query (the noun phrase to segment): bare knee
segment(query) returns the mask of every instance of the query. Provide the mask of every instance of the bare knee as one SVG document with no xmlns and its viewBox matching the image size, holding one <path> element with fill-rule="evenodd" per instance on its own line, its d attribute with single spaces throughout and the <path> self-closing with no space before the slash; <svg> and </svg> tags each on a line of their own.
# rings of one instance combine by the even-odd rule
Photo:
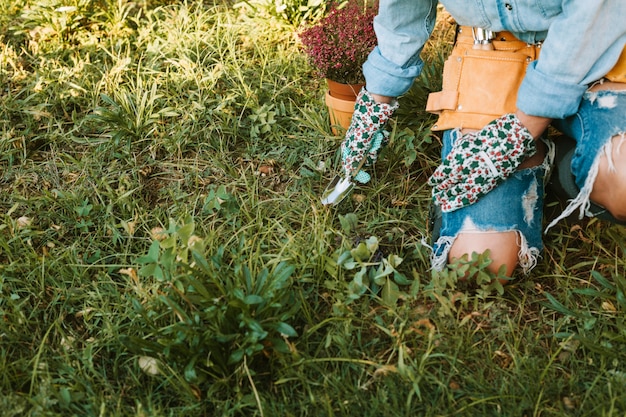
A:
<svg viewBox="0 0 626 417">
<path fill-rule="evenodd" d="M 518 264 L 519 247 L 518 242 L 517 232 L 511 231 L 512 232 L 476 233 L 460 233 L 453 243 L 449 253 L 449 262 L 462 258 L 465 255 L 471 256 L 472 252 L 482 253 L 489 249 L 492 262 L 487 268 L 489 272 L 496 274 L 503 264 L 506 266 L 506 275 L 510 277 Z"/>
</svg>

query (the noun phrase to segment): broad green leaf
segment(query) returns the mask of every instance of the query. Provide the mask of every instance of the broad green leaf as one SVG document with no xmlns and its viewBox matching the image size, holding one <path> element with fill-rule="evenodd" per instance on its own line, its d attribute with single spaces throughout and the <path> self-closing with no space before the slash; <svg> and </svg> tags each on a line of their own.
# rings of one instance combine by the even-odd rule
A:
<svg viewBox="0 0 626 417">
<path fill-rule="evenodd" d="M 252 332 L 252 335 L 255 340 L 262 340 L 266 337 L 268 333 L 264 330 L 263 326 L 256 320 L 252 319 L 248 319 L 247 318 L 246 323 L 248 327 Z"/>
<path fill-rule="evenodd" d="M 177 260 L 176 259 L 177 255 L 176 255 L 175 251 L 169 249 L 164 251 L 161 255 L 160 264 L 165 268 L 171 270 L 175 268 Z"/>
<path fill-rule="evenodd" d="M 251 305 L 260 304 L 264 302 L 265 301 L 263 297 L 262 297 L 258 295 L 253 294 L 245 296 L 244 300 L 243 300 L 246 305 Z"/>
<path fill-rule="evenodd" d="M 267 277 L 269 276 L 269 272 L 268 272 L 267 268 L 263 268 L 263 270 L 257 275 L 256 280 L 254 287 L 255 292 L 265 292 L 266 288 Z M 266 296 L 271 297 L 269 294 Z M 273 287 L 273 285 L 270 286 Z"/>
<path fill-rule="evenodd" d="M 62 387 L 64 388 L 61 388 L 59 392 L 60 392 L 61 402 L 65 407 L 69 406 L 69 405 L 71 401 L 71 395 L 70 390 L 66 387 Z"/>
<path fill-rule="evenodd" d="M 571 290 L 572 293 L 593 297 L 606 298 L 607 294 L 592 288 L 576 288 Z"/>
<path fill-rule="evenodd" d="M 367 291 L 367 277 L 366 275 L 367 271 L 367 267 L 362 267 L 360 271 L 356 273 L 354 279 L 350 282 L 349 287 L 349 291 L 351 298 L 355 299 L 358 298 L 362 295 Z"/>
<path fill-rule="evenodd" d="M 289 279 L 295 270 L 295 266 L 289 264 L 285 262 L 280 262 L 276 267 L 273 274 L 274 278 L 277 282 L 283 283 Z"/>
<path fill-rule="evenodd" d="M 175 248 L 176 246 L 177 239 L 175 235 L 172 235 L 161 241 L 160 244 L 161 248 L 166 249 L 171 248 Z"/>
<path fill-rule="evenodd" d="M 180 237 L 181 240 L 185 246 L 189 246 L 189 241 L 194 231 L 194 223 L 190 222 L 181 227 L 177 232 Z"/>
<path fill-rule="evenodd" d="M 397 271 L 394 271 L 393 276 L 394 281 L 399 285 L 410 285 L 412 282 L 403 274 Z"/>
<path fill-rule="evenodd" d="M 390 275 L 395 271 L 393 267 L 387 262 L 383 261 L 382 265 L 380 265 L 376 272 L 376 273 L 373 278 L 374 282 L 378 285 L 383 285 L 386 278 Z"/>
<path fill-rule="evenodd" d="M 232 290 L 232 295 L 238 299 L 243 301 L 245 296 L 243 290 L 239 288 L 236 288 Z"/>
<path fill-rule="evenodd" d="M 393 268 L 397 268 L 402 262 L 403 260 L 404 259 L 394 254 L 392 254 L 387 257 L 387 261 Z"/>
<path fill-rule="evenodd" d="M 294 328 L 290 325 L 284 322 L 280 322 L 276 325 L 275 329 L 280 333 L 290 337 L 295 337 L 298 335 Z"/>
<path fill-rule="evenodd" d="M 230 356 L 229 355 L 228 363 L 231 364 L 236 364 L 242 361 L 244 353 L 244 350 L 240 348 L 232 352 Z"/>
<path fill-rule="evenodd" d="M 359 243 L 357 247 L 351 250 L 351 253 L 352 257 L 360 261 L 365 261 L 369 260 L 370 257 L 372 252 L 368 249 L 368 245 L 366 243 L 362 242 L 360 243 Z"/>
<path fill-rule="evenodd" d="M 368 251 L 369 249 L 370 254 L 374 254 L 378 249 L 379 245 L 379 242 L 376 236 L 370 236 L 366 241 Z"/>
<path fill-rule="evenodd" d="M 359 263 L 353 260 L 352 260 L 345 262 L 342 266 L 347 270 L 352 270 L 356 268 L 359 264 Z"/>
<path fill-rule="evenodd" d="M 196 251 L 192 252 L 192 257 L 194 261 L 196 264 L 196 268 L 199 268 L 203 274 L 211 275 L 214 271 L 210 269 L 208 261 L 202 253 L 196 252 L 194 252 Z"/>
<path fill-rule="evenodd" d="M 352 213 L 347 213 L 345 216 L 339 215 L 339 218 L 342 229 L 346 234 L 350 234 L 354 230 L 357 228 L 358 222 L 356 214 Z"/>
<path fill-rule="evenodd" d="M 150 277 L 154 276 L 154 272 L 157 267 L 157 263 L 152 263 L 147 265 L 146 265 L 139 269 L 138 271 L 138 275 L 142 277 Z"/>
<path fill-rule="evenodd" d="M 332 258 L 328 256 L 323 256 L 324 262 L 324 271 L 330 275 L 332 277 L 336 279 L 338 271 L 337 264 Z"/>
<path fill-rule="evenodd" d="M 401 295 L 398 286 L 391 279 L 387 279 L 385 283 L 382 288 L 382 298 L 384 303 L 389 306 L 396 306 L 397 302 Z"/>
<path fill-rule="evenodd" d="M 616 294 L 616 299 L 619 304 L 622 308 L 626 308 L 626 298 L 623 291 L 619 290 L 618 290 Z"/>
<path fill-rule="evenodd" d="M 160 243 L 157 241 L 153 241 L 148 251 L 147 255 L 141 257 L 137 259 L 137 263 L 143 264 L 154 263 L 158 262 L 159 258 L 160 250 Z"/>
<path fill-rule="evenodd" d="M 184 377 L 187 382 L 195 382 L 197 379 L 197 374 L 195 369 L 195 365 L 197 358 L 193 358 L 186 366 L 184 370 Z"/>
<path fill-rule="evenodd" d="M 160 266 L 156 264 L 153 273 L 154 278 L 159 281 L 163 281 L 165 280 L 165 276 L 164 272 Z"/>
<path fill-rule="evenodd" d="M 336 263 L 338 265 L 343 266 L 344 263 L 352 259 L 352 255 L 351 251 L 347 250 L 349 251 L 345 251 L 338 256 Z"/>
<path fill-rule="evenodd" d="M 246 286 L 246 290 L 249 292 L 253 292 L 254 291 L 252 275 L 250 270 L 247 265 L 243 265 L 241 269 L 243 273 L 245 286 Z"/>
<path fill-rule="evenodd" d="M 290 350 L 288 345 L 287 344 L 283 339 L 279 338 L 268 338 L 267 340 L 271 343 L 272 349 L 277 352 L 284 353 L 290 353 Z"/>
</svg>

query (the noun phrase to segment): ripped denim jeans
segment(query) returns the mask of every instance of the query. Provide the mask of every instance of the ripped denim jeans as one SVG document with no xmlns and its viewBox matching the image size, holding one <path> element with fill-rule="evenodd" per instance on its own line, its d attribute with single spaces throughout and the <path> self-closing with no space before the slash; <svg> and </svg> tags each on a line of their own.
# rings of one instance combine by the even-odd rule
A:
<svg viewBox="0 0 626 417">
<path fill-rule="evenodd" d="M 594 215 L 590 210 L 591 203 L 590 196 L 598 171 L 601 154 L 607 155 L 610 170 L 614 165 L 613 156 L 613 145 L 621 146 L 626 139 L 626 90 L 602 90 L 593 92 L 587 91 L 576 114 L 565 119 L 556 121 L 552 124 L 563 133 L 577 141 L 571 164 L 571 171 L 575 178 L 576 184 L 580 190 L 577 196 L 570 201 L 564 212 L 550 223 L 547 229 L 553 226 L 560 220 L 579 210 L 579 218 Z M 609 140 L 615 136 L 621 136 L 621 140 L 615 143 Z M 626 198 L 626 196 L 618 196 L 615 198 Z"/>
<path fill-rule="evenodd" d="M 544 188 L 554 156 L 554 145 L 548 140 L 546 157 L 541 165 L 520 170 L 474 204 L 450 213 L 443 213 L 439 238 L 433 244 L 431 262 L 433 269 L 440 270 L 447 264 L 449 250 L 460 232 L 517 232 L 519 245 L 518 262 L 526 274 L 535 266 L 543 248 L 542 236 Z M 589 198 L 597 175 L 601 154 L 609 156 L 609 167 L 613 162 L 611 157 L 614 143 L 609 140 L 614 136 L 622 135 L 622 141 L 626 141 L 626 91 L 601 90 L 594 92 L 588 91 L 584 96 L 577 113 L 571 117 L 553 122 L 556 128 L 576 141 L 576 147 L 571 164 L 572 173 L 580 190 L 577 196 L 571 200 L 566 208 L 547 228 L 552 226 L 578 209 L 581 217 L 585 214 L 591 216 L 589 209 L 591 203 Z M 445 157 L 460 134 L 459 130 L 444 131 L 442 156 Z M 622 142 L 617 142 L 620 147 Z"/>
<path fill-rule="evenodd" d="M 546 157 L 541 165 L 519 170 L 494 189 L 473 204 L 451 212 L 443 213 L 439 238 L 433 244 L 431 263 L 434 270 L 441 270 L 447 263 L 449 250 L 460 232 L 517 232 L 520 250 L 518 254 L 519 264 L 526 273 L 536 265 L 540 253 L 543 248 L 542 236 L 543 207 L 545 182 L 553 157 L 553 148 L 549 143 Z M 444 132 L 442 153 L 443 159 L 450 152 L 455 140 L 461 136 L 460 130 L 456 129 Z"/>
</svg>

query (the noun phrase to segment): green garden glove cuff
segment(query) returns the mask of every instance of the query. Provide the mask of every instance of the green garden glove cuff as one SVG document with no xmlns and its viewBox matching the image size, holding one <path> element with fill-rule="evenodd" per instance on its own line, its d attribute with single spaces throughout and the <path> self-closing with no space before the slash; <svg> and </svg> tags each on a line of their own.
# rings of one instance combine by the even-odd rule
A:
<svg viewBox="0 0 626 417">
<path fill-rule="evenodd" d="M 450 212 L 472 204 L 502 182 L 515 171 L 524 160 L 534 155 L 537 151 L 534 138 L 514 114 L 506 114 L 490 123 L 480 131 L 463 135 L 454 144 L 452 149 L 429 179 L 428 184 L 434 187 L 432 193 L 434 200 L 441 208 L 443 212 Z"/>
<path fill-rule="evenodd" d="M 370 180 L 370 175 L 362 170 L 356 172 L 362 160 L 366 158 L 364 166 L 370 166 L 375 162 L 381 149 L 388 141 L 388 132 L 383 130 L 384 126 L 393 115 L 398 106 L 397 100 L 390 104 L 382 103 L 377 103 L 366 89 L 362 89 L 357 97 L 351 122 L 341 147 L 342 153 L 342 167 L 347 177 L 353 177 L 357 182 L 365 183 Z"/>
</svg>

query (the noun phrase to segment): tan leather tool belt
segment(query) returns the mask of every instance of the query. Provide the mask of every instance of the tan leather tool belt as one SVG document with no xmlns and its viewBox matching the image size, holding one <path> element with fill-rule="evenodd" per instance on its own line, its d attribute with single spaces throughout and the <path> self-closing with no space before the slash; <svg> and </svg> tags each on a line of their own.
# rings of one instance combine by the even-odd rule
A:
<svg viewBox="0 0 626 417">
<path fill-rule="evenodd" d="M 486 42 L 477 43 L 472 27 L 460 26 L 455 45 L 444 65 L 442 91 L 429 94 L 426 110 L 439 115 L 438 120 L 431 130 L 437 131 L 455 128 L 480 129 L 488 123 L 504 114 L 514 112 L 516 108 L 517 92 L 525 74 L 528 64 L 539 57 L 541 45 L 530 45 L 517 39 L 510 32 L 500 32 L 493 34 L 493 38 Z M 626 82 L 626 48 L 617 64 L 605 78 L 615 82 Z"/>
<path fill-rule="evenodd" d="M 436 131 L 457 128 L 479 129 L 503 114 L 514 112 L 516 108 L 517 91 L 522 81 L 528 64 L 539 56 L 540 46 L 528 44 L 517 39 L 509 32 L 498 32 L 488 44 L 476 44 L 471 27 L 462 26 L 458 30 L 455 46 L 444 64 L 442 91 L 429 94 L 426 110 L 439 115 L 439 119 L 432 129 Z"/>
</svg>

